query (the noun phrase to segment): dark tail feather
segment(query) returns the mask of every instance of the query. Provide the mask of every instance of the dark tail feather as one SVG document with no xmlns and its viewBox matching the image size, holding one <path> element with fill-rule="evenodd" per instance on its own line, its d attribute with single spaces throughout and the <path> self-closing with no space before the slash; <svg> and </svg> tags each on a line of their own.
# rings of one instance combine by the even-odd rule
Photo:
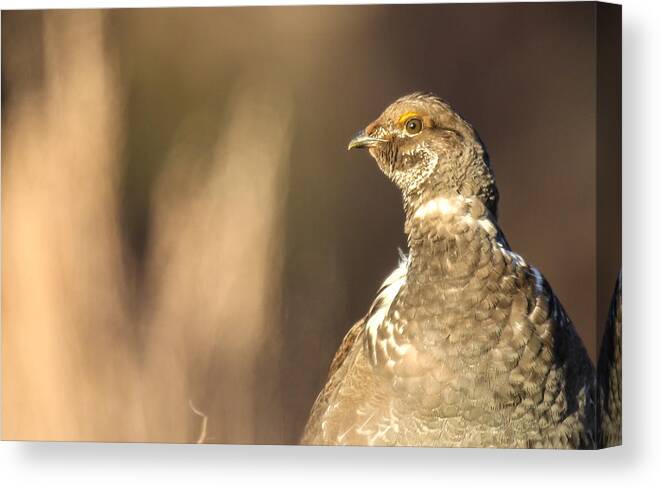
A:
<svg viewBox="0 0 661 489">
<path fill-rule="evenodd" d="M 611 303 L 609 315 L 603 337 L 598 361 L 597 372 L 598 392 L 599 400 L 597 412 L 597 416 L 599 435 L 598 442 L 600 448 L 616 446 L 622 443 L 621 421 L 622 417 L 622 364 L 621 355 L 622 327 L 621 294 L 622 286 L 620 273 L 617 280 Z"/>
</svg>

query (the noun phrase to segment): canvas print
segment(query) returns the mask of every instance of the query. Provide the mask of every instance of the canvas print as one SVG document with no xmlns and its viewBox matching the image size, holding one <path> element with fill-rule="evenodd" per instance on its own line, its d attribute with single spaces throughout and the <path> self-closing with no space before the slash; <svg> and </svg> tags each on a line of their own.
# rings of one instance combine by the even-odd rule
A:
<svg viewBox="0 0 661 489">
<path fill-rule="evenodd" d="M 622 443 L 621 100 L 621 9 L 617 4 L 579 3 L 458 4 L 2 11 L 2 436 L 4 440 L 586 449 L 611 447 Z"/>
</svg>

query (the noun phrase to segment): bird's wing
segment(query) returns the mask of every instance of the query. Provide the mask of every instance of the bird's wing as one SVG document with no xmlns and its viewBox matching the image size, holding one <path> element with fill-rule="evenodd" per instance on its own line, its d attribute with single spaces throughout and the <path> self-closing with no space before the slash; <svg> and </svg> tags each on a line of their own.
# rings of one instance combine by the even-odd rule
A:
<svg viewBox="0 0 661 489">
<path fill-rule="evenodd" d="M 621 445 L 622 441 L 621 425 L 622 401 L 621 343 L 622 337 L 621 288 L 621 273 L 617 280 L 610 307 L 609 315 L 603 337 L 598 361 L 597 376 L 599 401 L 598 414 L 599 446 L 603 448 Z"/>
<path fill-rule="evenodd" d="M 353 325 L 344 338 L 331 363 L 327 379 L 323 388 L 317 397 L 311 410 L 310 415 L 305 427 L 301 441 L 302 444 L 314 444 L 319 442 L 318 437 L 320 429 L 323 431 L 322 420 L 328 409 L 332 397 L 339 385 L 342 375 L 335 375 L 344 364 L 350 354 L 356 350 L 355 346 L 359 343 L 363 335 L 365 328 L 365 316 Z"/>
<path fill-rule="evenodd" d="M 324 440 L 325 421 L 333 409 L 333 398 L 341 388 L 341 381 L 347 377 L 346 373 L 354 362 L 357 355 L 361 352 L 364 345 L 365 335 L 374 335 L 375 331 L 383 320 L 404 282 L 408 265 L 408 258 L 401 253 L 399 265 L 382 284 L 367 315 L 353 325 L 343 340 L 331 363 L 326 384 L 317 397 L 311 411 L 301 442 L 305 444 L 319 443 Z M 353 371 L 355 377 L 360 377 L 368 374 L 371 368 L 366 364 L 361 364 L 360 372 Z"/>
<path fill-rule="evenodd" d="M 345 336 L 339 348 L 335 354 L 329 368 L 327 380 L 330 381 L 334 374 L 343 363 L 346 358 L 364 329 L 366 317 L 364 317 L 352 326 Z"/>
<path fill-rule="evenodd" d="M 543 398 L 539 408 L 546 409 L 556 417 L 555 424 L 545 435 L 545 442 L 548 446 L 582 448 L 593 448 L 595 443 L 594 422 L 594 369 L 583 344 L 571 320 L 550 285 L 540 272 L 533 267 L 526 267 L 534 285 L 526 295 L 531 306 L 527 316 L 534 334 L 529 337 L 517 368 L 526 378 L 533 373 L 543 373 L 542 381 L 536 385 L 542 389 Z M 532 339 L 539 339 L 542 345 L 537 355 L 527 355 Z"/>
</svg>

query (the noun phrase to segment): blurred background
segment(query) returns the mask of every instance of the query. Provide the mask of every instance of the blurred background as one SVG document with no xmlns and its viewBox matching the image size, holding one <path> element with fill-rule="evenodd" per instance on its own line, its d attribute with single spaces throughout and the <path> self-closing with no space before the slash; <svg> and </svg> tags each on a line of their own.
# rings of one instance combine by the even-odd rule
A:
<svg viewBox="0 0 661 489">
<path fill-rule="evenodd" d="M 476 126 L 490 154 L 501 196 L 500 222 L 512 247 L 545 274 L 574 321 L 593 360 L 597 347 L 595 208 L 595 48 L 592 4 L 542 4 L 217 8 L 2 12 L 2 325 L 3 437 L 9 439 L 143 441 L 230 443 L 296 443 L 341 337 L 367 310 L 380 283 L 398 262 L 397 247 L 406 248 L 400 196 L 367 155 L 346 153 L 347 140 L 399 96 L 415 90 L 434 91 Z"/>
</svg>

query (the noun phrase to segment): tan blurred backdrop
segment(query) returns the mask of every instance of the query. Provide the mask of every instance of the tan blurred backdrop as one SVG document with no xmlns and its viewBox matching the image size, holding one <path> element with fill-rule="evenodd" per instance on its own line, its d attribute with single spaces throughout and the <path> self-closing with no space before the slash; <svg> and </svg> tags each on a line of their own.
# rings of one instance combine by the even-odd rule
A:
<svg viewBox="0 0 661 489">
<path fill-rule="evenodd" d="M 2 328 L 3 437 L 10 439 L 106 440 L 230 443 L 295 443 L 336 348 L 349 326 L 365 312 L 380 282 L 397 262 L 397 247 L 405 245 L 400 197 L 367 155 L 346 153 L 347 139 L 397 97 L 414 90 L 431 90 L 447 100 L 477 128 L 490 153 L 501 195 L 500 220 L 511 246 L 545 274 L 576 324 L 593 359 L 596 350 L 594 25 L 590 4 L 495 4 L 479 5 L 157 9 L 2 13 Z"/>
</svg>

